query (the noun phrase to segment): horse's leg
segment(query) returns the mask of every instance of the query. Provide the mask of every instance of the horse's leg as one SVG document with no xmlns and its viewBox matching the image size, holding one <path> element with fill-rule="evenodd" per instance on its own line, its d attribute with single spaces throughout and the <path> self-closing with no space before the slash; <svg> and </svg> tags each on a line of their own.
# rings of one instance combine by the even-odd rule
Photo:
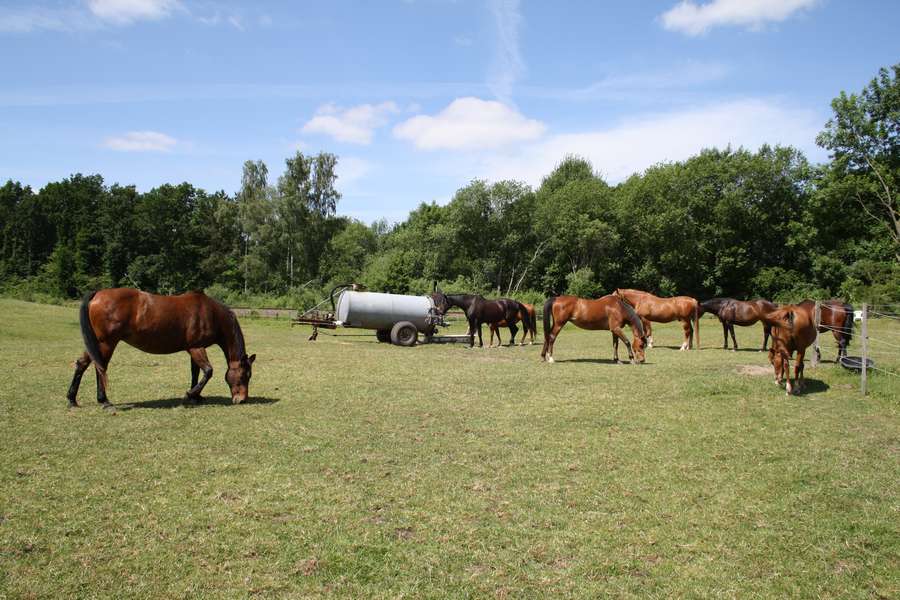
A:
<svg viewBox="0 0 900 600">
<path fill-rule="evenodd" d="M 100 375 L 99 371 L 97 371 L 97 400 L 103 409 L 115 413 L 115 408 L 109 401 L 106 393 L 106 389 L 103 380 Z M 116 346 L 117 342 L 104 342 L 98 343 L 100 358 L 107 367 L 107 372 L 110 360 Z"/>
<path fill-rule="evenodd" d="M 490 336 L 489 347 L 493 347 L 493 341 L 495 333 L 496 333 L 498 339 L 500 344 L 502 345 L 502 340 L 500 337 L 499 330 L 494 323 L 491 323 L 489 327 L 490 331 Z"/>
<path fill-rule="evenodd" d="M 202 400 L 201 393 L 203 389 L 213 375 L 213 369 L 207 355 L 205 348 L 196 348 L 187 350 L 191 357 L 192 365 L 192 388 L 186 392 L 186 400 L 193 402 L 198 402 Z M 203 379 L 197 384 L 197 376 L 199 370 L 203 370 Z"/>
<path fill-rule="evenodd" d="M 77 396 L 81 380 L 84 373 L 90 365 L 91 361 L 90 357 L 87 352 L 84 352 L 80 358 L 75 361 L 75 370 L 71 384 L 67 394 L 68 403 L 70 408 L 78 407 Z"/>
<path fill-rule="evenodd" d="M 478 330 L 479 348 L 483 348 L 482 327 L 482 323 L 478 322 L 477 326 Z"/>
<path fill-rule="evenodd" d="M 645 331 L 648 342 L 648 348 L 653 348 L 653 343 L 652 326 L 650 321 L 640 316 L 642 323 L 643 327 Z"/>
<path fill-rule="evenodd" d="M 733 345 L 733 351 L 737 351 L 738 350 L 738 346 L 735 335 L 734 323 L 733 322 L 729 322 L 729 328 Z"/>
<path fill-rule="evenodd" d="M 804 364 L 805 348 L 797 351 L 794 370 L 794 377 L 796 385 L 796 388 L 798 395 L 804 387 Z"/>
<path fill-rule="evenodd" d="M 509 322 L 509 328 L 511 336 L 509 344 L 511 347 L 515 345 L 515 337 L 518 331 L 518 328 L 515 322 Z M 499 332 L 498 334 L 498 340 L 499 338 Z"/>
<path fill-rule="evenodd" d="M 770 326 L 766 324 L 763 325 L 764 329 L 764 341 L 763 346 L 761 351 L 766 351 L 767 344 L 770 336 L 771 334 L 771 326 Z"/>
<path fill-rule="evenodd" d="M 567 321 L 559 321 L 555 322 L 547 339 L 546 346 L 547 353 L 546 358 L 547 362 L 551 363 L 555 362 L 553 358 L 553 352 L 555 344 L 555 341 L 560 331 Z"/>
<path fill-rule="evenodd" d="M 614 362 L 618 363 L 619 362 L 618 353 L 618 344 L 619 338 L 614 334 L 616 333 L 612 333 L 612 339 L 614 354 L 613 359 L 614 357 Z"/>
<path fill-rule="evenodd" d="M 724 340 L 723 349 L 728 349 L 728 325 L 726 321 L 721 319 L 721 323 L 723 328 L 723 332 Z"/>
<path fill-rule="evenodd" d="M 477 319 L 473 317 L 469 317 L 468 321 L 468 325 L 469 329 L 468 334 L 470 339 L 470 343 L 469 347 L 472 348 L 474 347 L 474 337 L 477 326 L 480 334 L 480 328 L 477 323 Z"/>
<path fill-rule="evenodd" d="M 614 337 L 614 343 L 616 347 L 618 345 L 618 341 L 620 338 L 625 345 L 628 352 L 631 364 L 635 364 L 635 360 L 633 350 L 631 344 L 620 327 L 611 327 L 611 332 Z M 616 351 L 616 362 L 619 362 L 618 357 Z"/>
<path fill-rule="evenodd" d="M 683 327 L 684 337 L 683 342 L 680 348 L 681 351 L 687 350 L 692 348 L 693 330 L 692 326 L 689 320 L 682 321 Z"/>
</svg>

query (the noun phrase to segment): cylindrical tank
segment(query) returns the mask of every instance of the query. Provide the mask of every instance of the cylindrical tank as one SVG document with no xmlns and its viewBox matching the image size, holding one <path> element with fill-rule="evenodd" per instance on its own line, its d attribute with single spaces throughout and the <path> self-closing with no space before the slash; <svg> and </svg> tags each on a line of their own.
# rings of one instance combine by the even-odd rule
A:
<svg viewBox="0 0 900 600">
<path fill-rule="evenodd" d="M 395 323 L 402 321 L 410 321 L 421 331 L 427 331 L 429 311 L 435 306 L 430 296 L 416 296 L 369 292 L 360 292 L 347 290 L 341 293 L 336 306 L 335 320 L 342 326 L 380 330 L 390 330 Z"/>
</svg>

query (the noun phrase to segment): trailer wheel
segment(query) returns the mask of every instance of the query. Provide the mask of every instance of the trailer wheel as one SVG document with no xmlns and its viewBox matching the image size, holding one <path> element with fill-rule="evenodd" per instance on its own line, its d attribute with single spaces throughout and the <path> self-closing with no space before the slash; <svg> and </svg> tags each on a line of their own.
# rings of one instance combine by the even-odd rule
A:
<svg viewBox="0 0 900 600">
<path fill-rule="evenodd" d="M 391 343 L 391 330 L 376 330 L 376 337 L 378 342 L 385 343 Z"/>
<path fill-rule="evenodd" d="M 416 327 L 412 322 L 402 321 L 395 324 L 392 329 L 390 335 L 391 342 L 397 345 L 409 347 L 416 344 L 418 335 L 418 331 Z"/>
</svg>

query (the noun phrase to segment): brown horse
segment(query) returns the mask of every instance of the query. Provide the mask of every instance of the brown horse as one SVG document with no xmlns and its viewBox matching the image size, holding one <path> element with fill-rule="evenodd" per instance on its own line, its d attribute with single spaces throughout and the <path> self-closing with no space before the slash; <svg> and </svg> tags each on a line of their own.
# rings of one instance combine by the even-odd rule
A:
<svg viewBox="0 0 900 600">
<path fill-rule="evenodd" d="M 520 345 L 524 346 L 526 337 L 530 334 L 531 344 L 534 345 L 534 338 L 536 334 L 536 316 L 533 304 L 522 303 L 522 305 L 528 313 L 527 319 L 520 314 L 518 315 L 523 323 L 523 331 Z M 500 335 L 499 328 L 508 326 L 505 320 L 497 323 L 490 323 L 490 338 L 489 347 L 493 347 L 493 341 L 495 333 L 498 341 L 498 347 L 503 343 Z"/>
<path fill-rule="evenodd" d="M 614 360 L 618 363 L 618 343 L 620 339 L 625 343 L 631 362 L 643 363 L 645 359 L 646 336 L 640 317 L 630 305 L 617 296 L 611 294 L 597 299 L 588 299 L 571 296 L 550 297 L 545 303 L 543 309 L 544 331 L 544 343 L 541 355 L 542 359 L 553 364 L 553 351 L 556 339 L 563 326 L 570 321 L 580 328 L 590 330 L 611 330 L 614 352 Z M 631 325 L 633 342 L 629 342 L 622 330 L 623 325 Z"/>
<path fill-rule="evenodd" d="M 661 298 L 644 291 L 631 289 L 617 289 L 616 294 L 631 305 L 641 318 L 651 349 L 653 346 L 651 321 L 655 322 L 666 323 L 676 320 L 682 321 L 685 338 L 679 350 L 685 350 L 693 347 L 693 335 L 696 331 L 697 348 L 700 348 L 699 327 L 699 304 L 695 298 L 684 296 L 679 296 L 667 298 Z"/>
<path fill-rule="evenodd" d="M 803 389 L 804 358 L 806 349 L 816 340 L 816 329 L 813 318 L 805 307 L 798 305 L 787 305 L 775 311 L 764 314 L 761 319 L 772 327 L 772 345 L 769 351 L 769 359 L 774 368 L 775 382 L 780 385 L 786 379 L 786 392 L 789 396 L 794 392 L 789 371 L 791 356 L 796 352 L 796 357 L 794 369 L 794 377 L 797 393 Z"/>
<path fill-rule="evenodd" d="M 763 314 L 776 310 L 779 306 L 763 298 L 750 301 L 743 301 L 730 298 L 714 298 L 700 303 L 700 315 L 709 312 L 715 314 L 723 325 L 724 348 L 728 350 L 728 336 L 730 331 L 734 351 L 738 350 L 734 329 L 734 325 L 745 326 L 750 326 L 761 320 Z M 765 351 L 771 334 L 771 326 L 763 322 L 764 336 L 762 351 Z"/>
<path fill-rule="evenodd" d="M 97 376 L 97 399 L 104 409 L 115 411 L 106 394 L 108 364 L 119 341 L 149 353 L 164 354 L 187 351 L 191 357 L 192 387 L 186 394 L 186 399 L 195 402 L 201 400 L 201 391 L 214 373 L 205 349 L 215 343 L 223 349 L 228 365 L 225 379 L 230 387 L 233 403 L 238 404 L 246 399 L 255 355 L 247 356 L 242 332 L 234 313 L 221 303 L 208 297 L 200 290 L 176 296 L 161 296 L 128 288 L 104 289 L 86 295 L 80 308 L 80 326 L 86 350 L 75 364 L 75 371 L 67 396 L 70 407 L 78 407 L 76 398 L 82 375 L 93 361 Z M 202 369 L 204 377 L 198 384 L 198 374 Z"/>
<path fill-rule="evenodd" d="M 847 347 L 852 339 L 854 309 L 851 305 L 840 300 L 831 300 L 820 303 L 820 312 L 818 324 L 818 332 L 831 331 L 838 345 L 838 362 L 842 356 L 847 356 Z M 809 314 L 811 319 L 815 322 L 815 301 L 807 299 L 797 305 Z M 821 359 L 820 351 L 816 347 L 817 359 Z"/>
<path fill-rule="evenodd" d="M 439 290 L 431 294 L 435 307 L 443 316 L 453 305 L 462 308 L 465 312 L 469 327 L 470 348 L 474 346 L 474 336 L 476 329 L 478 333 L 479 347 L 483 347 L 482 330 L 482 324 L 505 322 L 509 328 L 511 333 L 510 346 L 514 345 L 518 328 L 516 324 L 521 317 L 526 330 L 530 327 L 530 321 L 529 314 L 522 303 L 508 298 L 502 298 L 495 300 L 488 300 L 479 295 L 467 294 L 445 294 Z"/>
</svg>

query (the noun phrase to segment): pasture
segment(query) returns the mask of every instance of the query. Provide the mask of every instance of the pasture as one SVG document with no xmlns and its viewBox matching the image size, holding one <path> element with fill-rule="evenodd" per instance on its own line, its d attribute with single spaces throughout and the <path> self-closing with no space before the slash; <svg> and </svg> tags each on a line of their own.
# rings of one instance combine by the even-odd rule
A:
<svg viewBox="0 0 900 600">
<path fill-rule="evenodd" d="M 681 325 L 656 326 L 645 366 L 614 365 L 609 332 L 583 332 L 568 324 L 557 339 L 554 365 L 539 362 L 540 346 L 469 350 L 460 345 L 435 345 L 404 349 L 376 343 L 374 337 L 324 336 L 308 344 L 308 328 L 290 328 L 285 320 L 241 319 L 249 351 L 258 354 L 248 404 L 231 406 L 220 351 L 209 350 L 216 371 L 202 406 L 181 406 L 190 375 L 188 355 L 153 356 L 120 345 L 110 367 L 110 399 L 121 410 L 114 416 L 95 405 L 93 368 L 84 377 L 78 410 L 67 410 L 65 395 L 81 345 L 76 308 L 0 300 L 0 352 L 7 369 L 0 395 L 0 597 L 425 597 L 798 597 L 887 598 L 900 596 L 900 379 L 875 374 L 868 398 L 859 395 L 857 378 L 829 362 L 807 370 L 807 392 L 791 398 L 775 385 L 765 354 L 758 352 L 762 327 L 737 328 L 741 352 L 721 351 L 721 326 L 709 317 L 702 320 L 701 351 L 679 352 Z M 900 321 L 871 323 L 870 334 L 900 337 Z M 824 337 L 823 357 L 834 359 L 834 343 Z"/>
</svg>

